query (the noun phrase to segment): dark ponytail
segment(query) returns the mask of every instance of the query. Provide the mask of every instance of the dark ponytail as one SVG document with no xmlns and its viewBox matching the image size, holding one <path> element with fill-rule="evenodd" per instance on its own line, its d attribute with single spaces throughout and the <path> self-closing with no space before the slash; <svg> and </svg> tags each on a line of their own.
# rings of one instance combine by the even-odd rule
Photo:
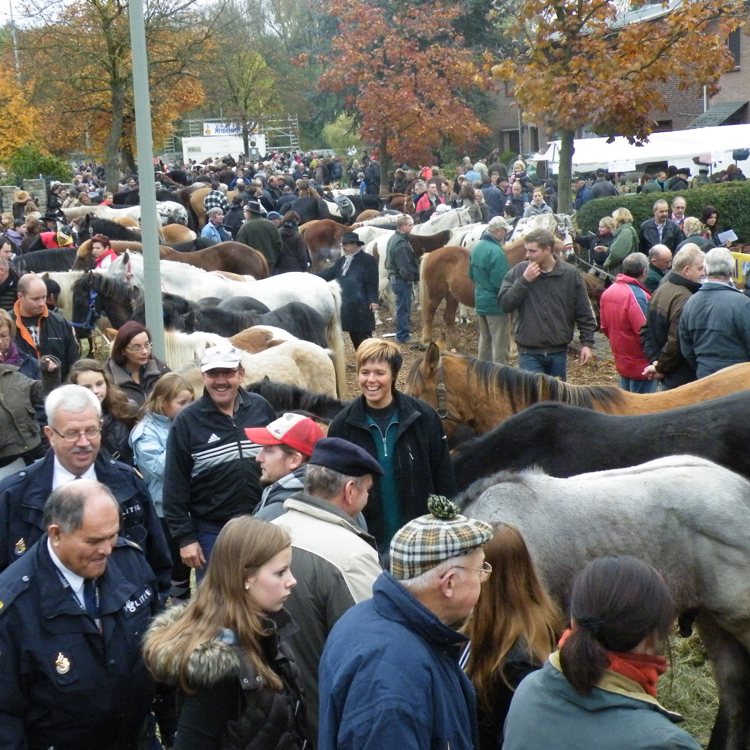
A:
<svg viewBox="0 0 750 750">
<path fill-rule="evenodd" d="M 571 600 L 571 619 L 574 629 L 560 649 L 560 659 L 564 675 L 579 693 L 586 694 L 601 680 L 609 664 L 607 651 L 628 652 L 653 633 L 665 641 L 674 616 L 672 597 L 661 575 L 648 563 L 629 556 L 600 558 L 589 563 L 575 580 Z"/>
</svg>

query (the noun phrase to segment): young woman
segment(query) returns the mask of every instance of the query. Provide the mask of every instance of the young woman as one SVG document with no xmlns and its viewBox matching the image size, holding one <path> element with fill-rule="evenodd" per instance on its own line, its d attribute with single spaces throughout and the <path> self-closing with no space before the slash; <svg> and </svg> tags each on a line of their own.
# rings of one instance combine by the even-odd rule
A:
<svg viewBox="0 0 750 750">
<path fill-rule="evenodd" d="M 206 574 L 192 601 L 184 608 L 173 608 L 156 619 L 145 639 L 144 660 L 158 682 L 177 684 L 182 692 L 174 750 L 302 750 L 306 743 L 303 710 L 294 667 L 284 653 L 283 636 L 291 621 L 282 608 L 296 582 L 290 570 L 292 551 L 289 535 L 282 527 L 243 515 L 229 521 L 218 536 Z"/>
<path fill-rule="evenodd" d="M 126 392 L 127 396 L 141 407 L 161 375 L 170 370 L 166 364 L 152 355 L 150 333 L 146 327 L 134 321 L 128 321 L 119 330 L 113 342 L 110 358 L 105 362 L 105 369 L 111 375 L 113 382 Z"/>
<path fill-rule="evenodd" d="M 388 552 L 391 537 L 404 523 L 425 513 L 427 497 L 432 493 L 452 496 L 455 492 L 455 481 L 446 440 L 439 417 L 431 406 L 420 400 L 397 391 L 395 384 L 403 360 L 398 344 L 375 338 L 362 341 L 356 351 L 357 377 L 362 396 L 355 399 L 334 418 L 329 427 L 328 436 L 343 438 L 358 445 L 370 453 L 383 468 L 384 474 L 375 478 L 370 493 L 370 500 L 363 511 L 371 534 L 375 537 L 381 552 Z"/>
<path fill-rule="evenodd" d="M 173 562 L 171 595 L 173 600 L 187 601 L 190 597 L 190 569 L 182 562 L 178 546 L 174 543 L 164 518 L 162 495 L 167 439 L 172 422 L 182 409 L 194 400 L 195 394 L 192 386 L 181 374 L 170 372 L 159 378 L 141 410 L 142 417 L 131 431 L 129 441 L 135 463 L 148 485 L 151 498 L 170 548 Z"/>
<path fill-rule="evenodd" d="M 701 221 L 705 228 L 704 237 L 710 240 L 717 247 L 722 245 L 718 238 L 718 234 L 720 230 L 718 225 L 719 215 L 718 209 L 710 205 L 706 205 L 703 209 L 701 217 Z M 728 246 L 732 243 L 724 243 Z"/>
<path fill-rule="evenodd" d="M 133 455 L 129 442 L 129 435 L 136 421 L 138 409 L 122 389 L 115 385 L 101 362 L 93 359 L 80 359 L 71 366 L 68 378 L 69 383 L 80 385 L 92 391 L 101 404 L 102 414 L 102 447 L 114 458 L 130 465 L 133 465 Z"/>
<path fill-rule="evenodd" d="M 486 561 L 492 566 L 493 574 L 484 586 L 464 631 L 471 641 L 464 658 L 466 662 L 465 669 L 477 691 L 480 750 L 496 750 L 503 745 L 503 726 L 514 691 L 524 677 L 540 668 L 553 650 L 562 624 L 562 616 L 541 583 L 525 542 L 517 528 L 509 524 L 500 523 L 495 526 L 493 537 L 484 548 Z"/>
<path fill-rule="evenodd" d="M 475 189 L 466 182 L 462 186 L 458 196 L 461 207 L 468 209 L 469 215 L 471 222 L 478 223 L 482 221 L 482 212 L 478 203 Z"/>
<path fill-rule="evenodd" d="M 656 699 L 657 681 L 667 668 L 666 659 L 659 654 L 665 646 L 674 615 L 672 597 L 661 575 L 647 563 L 630 556 L 598 558 L 585 567 L 574 583 L 570 607 L 571 627 L 561 638 L 559 651 L 552 654 L 543 669 L 528 676 L 516 689 L 505 725 L 504 750 L 543 748 L 547 750 L 578 750 L 582 748 L 644 750 L 698 750 L 699 744 L 683 730 L 672 724 L 680 719 L 662 707 Z"/>
</svg>

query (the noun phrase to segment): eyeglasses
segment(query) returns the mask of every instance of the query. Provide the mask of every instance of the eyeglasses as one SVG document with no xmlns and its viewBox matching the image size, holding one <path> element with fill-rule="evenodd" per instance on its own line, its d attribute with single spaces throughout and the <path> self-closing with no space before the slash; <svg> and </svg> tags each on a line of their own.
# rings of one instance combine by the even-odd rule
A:
<svg viewBox="0 0 750 750">
<path fill-rule="evenodd" d="M 50 425 L 52 431 L 68 443 L 76 443 L 84 436 L 88 441 L 92 441 L 101 435 L 101 426 L 95 426 L 89 427 L 84 430 L 66 430 L 65 432 L 61 432 Z"/>
<path fill-rule="evenodd" d="M 147 350 L 145 351 L 151 350 L 152 346 L 151 342 L 147 342 L 144 344 L 140 344 L 132 345 L 125 347 L 127 351 L 135 353 L 139 353 L 142 351 Z"/>
<path fill-rule="evenodd" d="M 491 564 L 485 561 L 483 563 L 481 568 L 475 568 L 463 566 L 453 566 L 456 568 L 466 570 L 471 570 L 479 573 L 479 578 L 480 582 L 484 582 L 488 579 L 491 574 L 493 569 Z"/>
</svg>

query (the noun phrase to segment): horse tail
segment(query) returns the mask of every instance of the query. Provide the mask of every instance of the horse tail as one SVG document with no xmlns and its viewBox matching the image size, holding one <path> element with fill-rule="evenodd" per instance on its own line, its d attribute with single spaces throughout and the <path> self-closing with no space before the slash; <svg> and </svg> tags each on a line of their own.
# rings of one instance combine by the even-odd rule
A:
<svg viewBox="0 0 750 750">
<path fill-rule="evenodd" d="M 341 321 L 341 289 L 338 281 L 329 281 L 328 286 L 333 298 L 334 315 L 329 319 L 326 329 L 326 340 L 333 353 L 333 360 L 336 377 L 336 388 L 338 397 L 342 398 L 346 391 L 346 364 L 345 349 Z"/>
</svg>

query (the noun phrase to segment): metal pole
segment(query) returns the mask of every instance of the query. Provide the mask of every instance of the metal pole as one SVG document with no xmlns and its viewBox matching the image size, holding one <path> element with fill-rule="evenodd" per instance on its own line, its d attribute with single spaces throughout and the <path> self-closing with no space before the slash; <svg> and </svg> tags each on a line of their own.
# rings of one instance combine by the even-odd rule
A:
<svg viewBox="0 0 750 750">
<path fill-rule="evenodd" d="M 129 0 L 129 11 L 133 72 L 134 99 L 136 123 L 136 139 L 141 209 L 141 225 L 144 261 L 144 289 L 146 322 L 151 334 L 154 355 L 161 359 L 165 358 L 165 349 L 159 259 L 159 245 L 156 206 L 148 71 L 143 8 L 144 0 Z"/>
</svg>

